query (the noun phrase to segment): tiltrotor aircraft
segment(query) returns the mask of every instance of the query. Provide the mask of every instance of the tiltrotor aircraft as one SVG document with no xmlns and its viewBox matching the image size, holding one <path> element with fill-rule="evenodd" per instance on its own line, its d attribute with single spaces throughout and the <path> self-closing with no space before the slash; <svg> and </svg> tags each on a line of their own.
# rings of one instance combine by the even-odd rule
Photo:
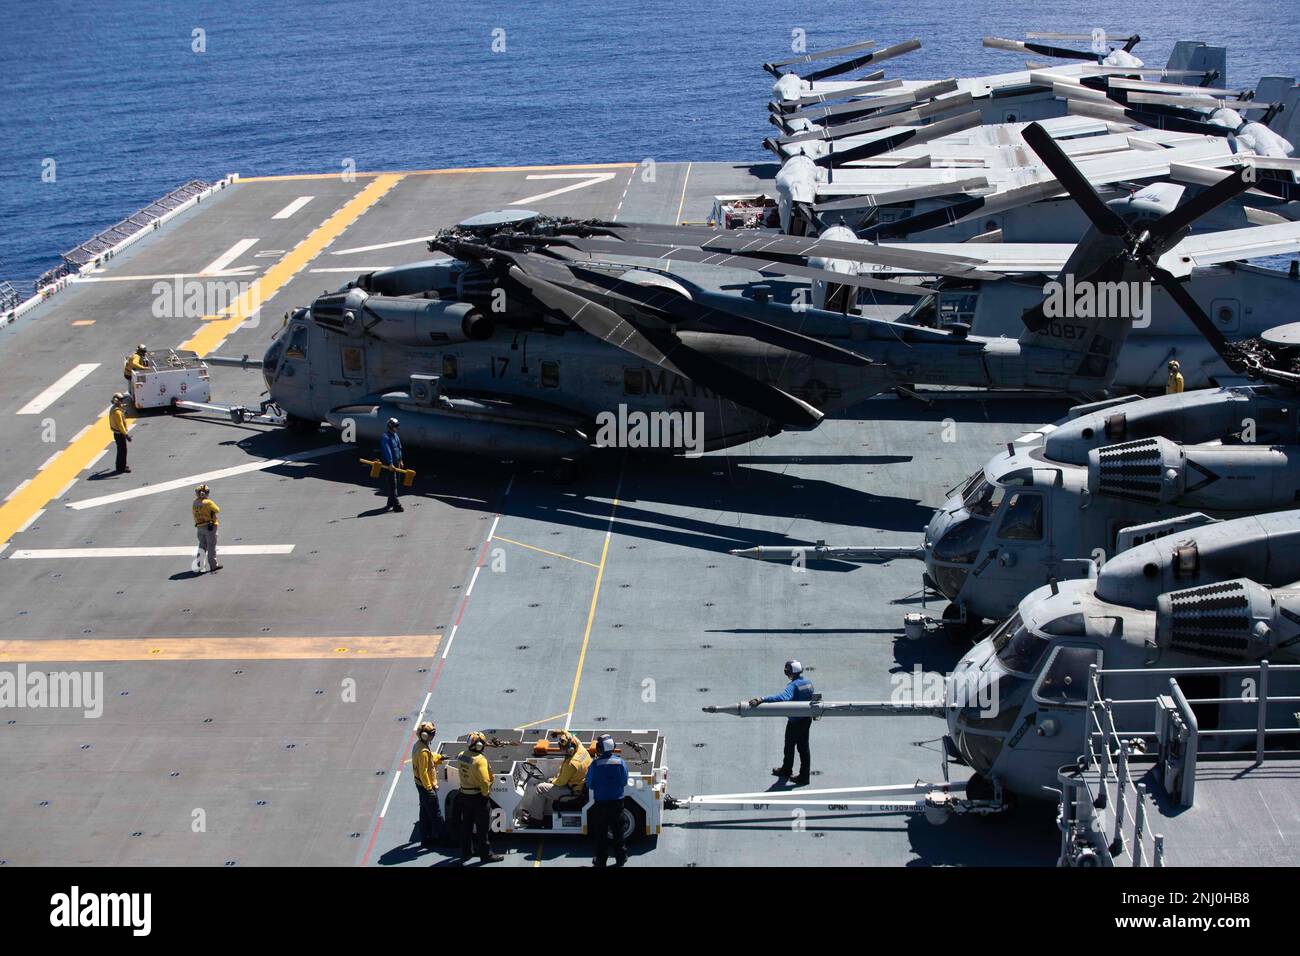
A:
<svg viewBox="0 0 1300 956">
<path fill-rule="evenodd" d="M 1254 728 L 1257 708 L 1248 679 L 1256 672 L 1225 672 L 1222 665 L 1300 662 L 1300 510 L 1236 519 L 1173 533 L 1136 546 L 1110 560 L 1095 579 L 1067 581 L 1038 588 L 1019 603 L 1019 610 L 966 654 L 946 680 L 942 701 L 833 702 L 706 706 L 705 712 L 750 716 L 875 716 L 923 712 L 946 718 L 945 759 L 973 769 L 962 809 L 987 810 L 1006 805 L 1010 798 L 1053 799 L 1059 768 L 1074 764 L 1084 751 L 1089 699 L 1151 700 L 1167 692 L 1171 670 L 1198 714 L 1202 737 L 1218 730 Z M 1296 673 L 1277 671 L 1268 701 L 1267 728 L 1295 728 L 1294 705 L 1274 698 L 1296 694 Z M 1149 709 L 1116 707 L 1118 731 L 1134 738 L 1152 737 Z M 796 792 L 777 802 L 845 805 L 844 791 L 826 796 Z M 1090 666 L 1126 673 L 1100 679 L 1100 696 L 1090 698 Z M 1255 746 L 1254 732 L 1247 737 L 1223 735 L 1222 751 Z M 762 799 L 761 795 L 733 795 L 747 803 Z M 866 787 L 866 792 L 917 788 Z M 1233 707 L 1223 701 L 1245 701 L 1249 706 Z M 876 809 L 900 809 L 890 803 Z"/>
</svg>

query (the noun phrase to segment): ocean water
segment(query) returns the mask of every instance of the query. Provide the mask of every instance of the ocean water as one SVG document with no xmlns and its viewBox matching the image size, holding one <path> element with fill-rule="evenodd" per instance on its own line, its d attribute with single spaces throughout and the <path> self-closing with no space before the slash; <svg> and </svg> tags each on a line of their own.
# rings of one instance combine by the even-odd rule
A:
<svg viewBox="0 0 1300 956">
<path fill-rule="evenodd" d="M 1148 38 L 1135 51 L 1149 64 L 1163 66 L 1176 38 L 1197 39 L 1229 46 L 1229 82 L 1253 84 L 1261 75 L 1296 75 L 1300 61 L 1293 0 L 1076 3 L 1059 0 L 859 0 L 633 3 L 550 0 L 476 2 L 316 0 L 181 2 L 174 0 L 0 1 L 0 276 L 24 290 L 64 252 L 190 178 L 337 171 L 350 158 L 359 170 L 641 160 L 761 160 L 771 80 L 759 64 L 786 56 L 794 29 L 804 30 L 810 51 L 872 38 L 887 44 L 919 36 L 923 49 L 884 65 L 891 76 L 934 78 L 1017 69 L 1023 58 L 980 47 L 982 35 L 1021 37 L 1027 30 L 1137 32 Z M 195 30 L 203 30 L 204 52 L 193 52 Z M 42 181 L 52 159 L 55 181 Z M 493 53 L 494 36 L 506 49 Z"/>
</svg>

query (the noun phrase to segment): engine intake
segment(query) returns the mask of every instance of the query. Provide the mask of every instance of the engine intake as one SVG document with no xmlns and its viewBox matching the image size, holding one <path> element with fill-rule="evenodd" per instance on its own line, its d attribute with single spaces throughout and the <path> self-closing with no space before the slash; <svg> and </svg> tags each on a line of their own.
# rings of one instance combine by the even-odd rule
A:
<svg viewBox="0 0 1300 956">
<path fill-rule="evenodd" d="M 1289 643 L 1300 635 L 1300 593 L 1284 589 L 1270 589 L 1254 581 L 1244 578 L 1168 592 L 1158 596 L 1156 602 L 1156 642 L 1160 647 L 1224 660 L 1239 661 L 1259 660 L 1282 644 Z"/>
</svg>

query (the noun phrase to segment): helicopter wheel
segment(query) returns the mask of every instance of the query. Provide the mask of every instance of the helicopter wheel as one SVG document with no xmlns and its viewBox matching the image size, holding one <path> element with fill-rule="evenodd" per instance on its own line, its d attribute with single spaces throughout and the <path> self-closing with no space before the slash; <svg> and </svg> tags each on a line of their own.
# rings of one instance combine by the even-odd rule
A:
<svg viewBox="0 0 1300 956">
<path fill-rule="evenodd" d="M 966 795 L 969 800 L 992 800 L 995 795 L 995 789 L 991 781 L 979 773 L 972 775 L 968 780 L 966 786 Z"/>
</svg>

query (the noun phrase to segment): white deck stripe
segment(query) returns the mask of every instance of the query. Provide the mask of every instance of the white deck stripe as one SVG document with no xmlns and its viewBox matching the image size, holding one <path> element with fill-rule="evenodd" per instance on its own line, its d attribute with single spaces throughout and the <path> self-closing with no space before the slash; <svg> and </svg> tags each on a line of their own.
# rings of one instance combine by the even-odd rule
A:
<svg viewBox="0 0 1300 956">
<path fill-rule="evenodd" d="M 524 198 L 512 201 L 509 205 L 524 205 L 584 188 L 613 179 L 618 174 L 614 172 L 606 173 L 570 173 L 527 175 L 526 180 L 544 180 L 577 179 L 582 181 Z"/>
<path fill-rule="evenodd" d="M 99 363 L 79 364 L 64 375 L 21 408 L 15 414 L 30 415 L 40 414 L 99 367 Z"/>
<path fill-rule="evenodd" d="M 257 238 L 246 238 L 238 241 L 233 246 L 202 270 L 200 275 L 209 275 L 213 273 L 218 273 L 224 270 L 233 262 L 259 241 Z"/>
<path fill-rule="evenodd" d="M 108 548 L 24 549 L 16 550 L 9 556 L 9 560 L 28 559 L 93 558 L 168 557 L 193 556 L 196 545 L 183 546 Z M 217 547 L 220 555 L 280 555 L 293 553 L 295 545 L 234 545 Z"/>
<path fill-rule="evenodd" d="M 70 503 L 66 507 L 80 510 L 170 491 L 190 486 L 275 467 L 280 465 L 308 460 L 347 450 L 351 446 L 340 444 L 320 449 L 314 449 L 278 458 L 253 462 L 246 464 L 190 476 L 126 491 Z"/>
<path fill-rule="evenodd" d="M 426 242 L 436 237 L 434 234 L 411 239 L 394 241 L 379 244 L 348 248 L 331 252 L 332 255 L 343 255 L 381 250 L 406 245 Z"/>
<path fill-rule="evenodd" d="M 275 220 L 281 220 L 289 218 L 311 201 L 314 197 L 309 195 L 299 197 L 291 202 L 272 217 Z"/>
</svg>

